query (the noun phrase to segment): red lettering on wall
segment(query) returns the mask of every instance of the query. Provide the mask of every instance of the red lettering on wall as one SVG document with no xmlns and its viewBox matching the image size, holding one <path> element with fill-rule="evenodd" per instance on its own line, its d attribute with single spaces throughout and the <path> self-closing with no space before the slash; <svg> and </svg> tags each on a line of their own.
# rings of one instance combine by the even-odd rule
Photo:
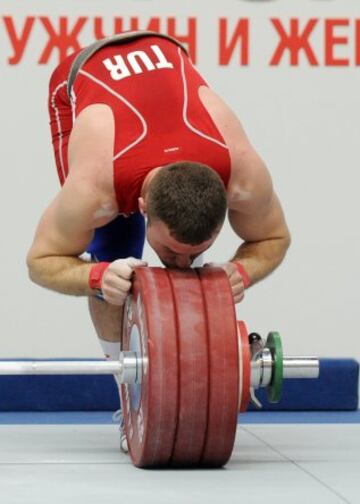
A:
<svg viewBox="0 0 360 504">
<path fill-rule="evenodd" d="M 35 19 L 35 17 L 27 17 L 22 30 L 20 36 L 17 35 L 13 19 L 7 15 L 3 17 L 4 22 L 11 44 L 13 48 L 14 52 L 13 56 L 8 58 L 8 64 L 13 65 L 18 64 L 21 60 L 25 50 L 30 34 L 32 30 Z"/>
<path fill-rule="evenodd" d="M 325 66 L 349 66 L 349 59 L 345 58 L 336 58 L 334 55 L 334 47 L 338 45 L 348 45 L 348 37 L 343 37 L 335 36 L 334 31 L 336 27 L 341 26 L 349 26 L 349 19 L 327 19 L 325 22 Z"/>
<path fill-rule="evenodd" d="M 73 52 L 82 49 L 77 39 L 80 32 L 87 21 L 88 17 L 81 17 L 77 20 L 73 29 L 69 33 L 68 22 L 68 17 L 59 17 L 59 30 L 56 32 L 48 17 L 40 17 L 40 20 L 47 32 L 49 39 L 47 44 L 38 61 L 39 64 L 47 64 L 53 50 L 58 49 L 60 62 L 68 55 L 69 51 Z"/>
<path fill-rule="evenodd" d="M 239 46 L 239 64 L 246 67 L 249 63 L 249 20 L 245 19 L 239 20 L 229 42 L 227 42 L 228 38 L 228 20 L 225 18 L 220 18 L 219 23 L 219 65 L 228 65 L 234 53 L 235 49 Z"/>
<path fill-rule="evenodd" d="M 13 16 L 1 16 L 10 45 L 10 54 L 6 57 L 7 64 L 14 65 L 22 62 L 28 45 L 36 35 L 43 46 L 39 54 L 31 54 L 31 58 L 41 64 L 47 64 L 55 51 L 59 63 L 70 53 L 79 50 L 81 46 L 126 30 L 148 30 L 165 33 L 176 38 L 187 46 L 192 59 L 196 64 L 197 56 L 197 18 L 191 17 L 184 20 L 177 17 L 163 17 L 159 15 L 150 17 L 143 22 L 141 16 L 124 17 L 120 16 L 110 19 L 108 33 L 105 27 L 106 17 L 100 16 L 89 18 L 85 16 L 73 18 L 69 16 L 53 18 L 46 16 L 39 17 L 27 16 L 17 24 Z M 269 25 L 277 37 L 275 48 L 269 63 L 272 67 L 280 65 L 287 55 L 291 66 L 299 66 L 301 59 L 313 66 L 336 67 L 360 66 L 360 19 L 346 18 L 312 18 L 305 20 L 301 18 L 291 18 L 285 21 L 278 18 L 271 18 Z M 218 21 L 218 32 L 217 36 L 218 48 L 218 64 L 222 66 L 229 65 L 233 59 L 241 66 L 248 66 L 250 62 L 250 19 L 246 18 L 233 19 L 220 17 Z M 80 40 L 83 28 L 90 21 L 92 31 L 87 33 L 84 41 Z M 316 27 L 321 32 L 321 36 L 311 41 Z M 43 34 L 34 31 L 36 24 L 41 25 Z M 185 28 L 181 30 L 179 23 L 185 24 Z"/>
<path fill-rule="evenodd" d="M 290 21 L 290 34 L 287 33 L 280 20 L 276 18 L 272 18 L 271 21 L 281 39 L 271 60 L 269 65 L 276 66 L 279 64 L 285 51 L 289 51 L 290 55 L 290 62 L 291 66 L 295 66 L 299 65 L 299 55 L 302 50 L 312 66 L 317 66 L 318 62 L 309 42 L 309 38 L 311 34 L 318 22 L 318 19 L 313 18 L 308 21 L 302 33 L 300 33 L 299 23 L 299 19 L 292 18 Z"/>
</svg>

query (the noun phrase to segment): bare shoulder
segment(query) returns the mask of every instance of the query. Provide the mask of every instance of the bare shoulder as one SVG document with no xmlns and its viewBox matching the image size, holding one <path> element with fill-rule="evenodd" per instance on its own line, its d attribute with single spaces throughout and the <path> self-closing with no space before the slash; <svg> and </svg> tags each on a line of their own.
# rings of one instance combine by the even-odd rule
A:
<svg viewBox="0 0 360 504">
<path fill-rule="evenodd" d="M 116 217 L 118 208 L 114 208 L 104 192 L 98 190 L 92 181 L 77 175 L 69 175 L 63 187 L 42 215 L 36 231 L 34 241 L 27 257 L 32 258 L 54 255 L 65 255 L 76 256 L 85 251 L 93 236 L 95 229 L 105 225 Z"/>
<path fill-rule="evenodd" d="M 250 147 L 246 152 L 242 153 L 241 158 L 239 158 L 237 166 L 233 168 L 227 194 L 228 206 L 231 209 L 238 210 L 245 213 L 249 212 L 258 211 L 268 206 L 273 199 L 274 195 L 274 190 L 271 176 L 264 162 L 258 154 Z"/>
<path fill-rule="evenodd" d="M 217 127 L 222 135 L 229 150 L 231 161 L 231 175 L 228 187 L 228 205 L 230 209 L 245 211 L 254 207 L 259 208 L 262 204 L 266 205 L 273 198 L 273 190 L 271 176 L 263 160 L 251 144 L 239 119 L 232 109 L 211 89 L 203 86 L 199 90 L 199 95 L 202 102 L 214 121 Z"/>
<path fill-rule="evenodd" d="M 55 207 L 59 218 L 61 218 L 68 228 L 83 229 L 94 229 L 105 225 L 116 217 L 118 213 L 117 205 L 114 201 L 111 194 L 95 179 L 78 173 L 74 173 L 69 175 L 62 189 L 55 200 L 56 202 Z"/>
<path fill-rule="evenodd" d="M 115 124 L 113 114 L 111 108 L 104 104 L 94 104 L 85 108 L 77 117 L 74 123 L 70 136 L 68 153 L 69 159 L 69 173 L 77 178 L 82 178 L 88 180 L 90 185 L 95 184 L 100 187 L 105 191 L 112 193 L 115 199 L 113 183 L 113 154 L 115 130 Z"/>
</svg>

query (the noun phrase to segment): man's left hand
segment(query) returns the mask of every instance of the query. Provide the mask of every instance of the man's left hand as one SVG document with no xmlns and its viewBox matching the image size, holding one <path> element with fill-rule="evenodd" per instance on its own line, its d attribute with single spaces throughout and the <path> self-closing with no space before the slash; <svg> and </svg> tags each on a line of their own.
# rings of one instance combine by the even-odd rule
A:
<svg viewBox="0 0 360 504">
<path fill-rule="evenodd" d="M 215 267 L 222 268 L 226 273 L 228 277 L 232 290 L 235 305 L 236 304 L 242 301 L 244 297 L 244 293 L 245 289 L 243 280 L 241 275 L 238 269 L 234 263 L 230 262 L 223 263 L 208 263 L 203 266 L 206 267 Z"/>
</svg>

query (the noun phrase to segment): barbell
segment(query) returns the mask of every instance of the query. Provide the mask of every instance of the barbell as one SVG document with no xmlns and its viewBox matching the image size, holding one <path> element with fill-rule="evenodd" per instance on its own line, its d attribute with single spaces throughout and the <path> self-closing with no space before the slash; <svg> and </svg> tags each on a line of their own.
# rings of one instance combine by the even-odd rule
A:
<svg viewBox="0 0 360 504">
<path fill-rule="evenodd" d="M 234 445 L 238 413 L 246 411 L 250 401 L 258 407 L 262 407 L 255 395 L 255 389 L 266 386 L 269 402 L 279 402 L 284 378 L 317 378 L 319 374 L 319 360 L 313 357 L 284 357 L 279 333 L 270 332 L 265 343 L 257 333 L 248 334 L 246 324 L 242 321 L 237 322 L 231 289 L 225 272 L 218 268 L 201 268 L 181 271 L 161 268 L 138 268 L 135 273 L 132 290 L 126 301 L 122 332 L 122 350 L 119 361 L 9 361 L 0 363 L 0 375 L 27 374 L 115 374 L 121 384 L 121 397 L 130 456 L 136 467 L 221 467 L 229 461 Z"/>
</svg>

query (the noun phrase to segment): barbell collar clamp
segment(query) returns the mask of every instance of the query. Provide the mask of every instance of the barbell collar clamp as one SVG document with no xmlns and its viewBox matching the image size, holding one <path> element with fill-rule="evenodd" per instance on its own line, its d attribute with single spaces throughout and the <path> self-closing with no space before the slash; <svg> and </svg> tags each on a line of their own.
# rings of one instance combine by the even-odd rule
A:
<svg viewBox="0 0 360 504">
<path fill-rule="evenodd" d="M 122 372 L 120 378 L 121 383 L 134 384 L 140 384 L 142 380 L 142 365 L 143 363 L 142 358 L 138 357 L 136 352 L 130 351 L 120 352 L 120 363 L 122 366 Z"/>
<path fill-rule="evenodd" d="M 319 372 L 320 368 L 319 359 L 315 357 L 284 357 L 283 362 L 283 375 L 284 379 L 315 379 L 319 377 Z M 274 364 L 271 356 L 271 352 L 265 347 L 262 351 L 255 354 L 251 362 L 251 387 L 255 389 L 269 386 L 271 384 Z"/>
<path fill-rule="evenodd" d="M 258 398 L 256 397 L 255 393 L 254 388 L 251 387 L 250 390 L 250 402 L 258 409 L 262 409 L 263 406 L 262 405 Z"/>
</svg>

